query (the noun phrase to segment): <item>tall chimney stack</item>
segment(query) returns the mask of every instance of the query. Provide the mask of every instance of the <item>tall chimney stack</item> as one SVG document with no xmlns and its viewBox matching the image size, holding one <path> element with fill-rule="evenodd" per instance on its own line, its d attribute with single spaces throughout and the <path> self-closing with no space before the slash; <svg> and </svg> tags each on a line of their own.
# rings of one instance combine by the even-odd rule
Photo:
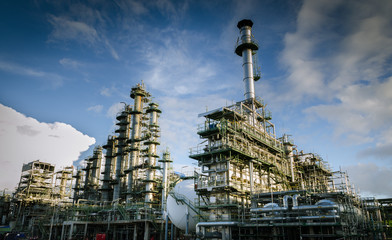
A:
<svg viewBox="0 0 392 240">
<path fill-rule="evenodd" d="M 237 26 L 240 30 L 241 38 L 238 42 L 235 51 L 235 53 L 243 58 L 243 64 L 244 76 L 243 81 L 245 85 L 245 100 L 252 99 L 250 98 L 255 98 L 254 82 L 253 65 L 253 58 L 252 60 L 253 51 L 258 51 L 258 45 L 252 39 L 251 29 L 253 25 L 252 21 L 248 19 L 245 19 L 238 22 Z"/>
</svg>

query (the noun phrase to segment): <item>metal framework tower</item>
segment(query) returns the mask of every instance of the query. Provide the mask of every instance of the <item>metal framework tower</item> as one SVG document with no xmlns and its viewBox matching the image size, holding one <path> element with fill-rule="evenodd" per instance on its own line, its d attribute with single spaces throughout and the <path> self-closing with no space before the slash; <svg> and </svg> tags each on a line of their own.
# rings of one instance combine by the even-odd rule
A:
<svg viewBox="0 0 392 240">
<path fill-rule="evenodd" d="M 55 192 L 54 196 L 59 199 L 59 201 L 65 202 L 69 202 L 71 199 L 72 180 L 73 170 L 73 166 L 69 167 L 65 167 L 61 170 L 57 171 L 55 175 Z"/>
<path fill-rule="evenodd" d="M 243 57 L 243 63 L 245 91 L 245 100 L 232 105 L 207 112 L 199 115 L 199 117 L 205 117 L 205 123 L 198 126 L 198 133 L 205 143 L 190 150 L 190 157 L 197 160 L 202 171 L 195 183 L 198 196 L 199 209 L 203 211 L 207 217 L 207 221 L 198 222 L 198 229 L 204 237 L 215 237 L 223 239 L 232 239 L 238 237 L 238 226 L 240 222 L 249 220 L 248 212 L 251 206 L 251 195 L 257 191 L 283 191 L 291 189 L 290 181 L 293 177 L 290 167 L 290 161 L 285 152 L 282 141 L 276 138 L 274 125 L 270 122 L 271 118 L 260 99 L 255 97 L 252 55 L 258 50 L 258 46 L 252 38 L 251 29 L 253 22 L 249 20 L 242 20 L 237 25 L 240 30 L 241 38 L 235 50 L 236 54 Z"/>
</svg>

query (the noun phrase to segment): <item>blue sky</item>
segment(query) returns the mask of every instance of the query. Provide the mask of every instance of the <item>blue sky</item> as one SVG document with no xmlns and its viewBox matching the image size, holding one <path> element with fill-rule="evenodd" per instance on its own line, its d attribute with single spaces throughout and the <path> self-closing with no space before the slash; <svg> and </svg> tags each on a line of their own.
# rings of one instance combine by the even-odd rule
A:
<svg viewBox="0 0 392 240">
<path fill-rule="evenodd" d="M 200 1 L 138 0 L 42 1 L 28 1 L 23 4 L 7 0 L 0 2 L 0 135 L 1 169 L 0 188 L 13 188 L 18 181 L 22 164 L 36 159 L 51 162 L 58 167 L 67 165 L 91 155 L 93 146 L 105 143 L 108 135 L 114 133 L 115 114 L 123 107 L 122 102 L 132 103 L 129 95 L 130 89 L 142 80 L 162 110 L 160 121 L 162 132 L 160 151 L 168 147 L 177 167 L 196 163 L 188 158 L 188 150 L 200 142 L 196 130 L 197 124 L 204 120 L 196 118 L 198 114 L 243 99 L 243 92 L 241 58 L 234 54 L 234 46 L 239 33 L 236 25 L 239 20 L 247 18 L 254 22 L 253 34 L 260 44 L 258 59 L 263 78 L 256 83 L 256 94 L 263 98 L 272 114 L 278 136 L 291 134 L 299 150 L 319 153 L 335 170 L 342 169 L 348 171 L 351 181 L 363 195 L 382 197 L 392 195 L 392 74 L 391 70 L 392 48 L 392 2 L 387 0 L 369 1 L 250 1 Z"/>
</svg>

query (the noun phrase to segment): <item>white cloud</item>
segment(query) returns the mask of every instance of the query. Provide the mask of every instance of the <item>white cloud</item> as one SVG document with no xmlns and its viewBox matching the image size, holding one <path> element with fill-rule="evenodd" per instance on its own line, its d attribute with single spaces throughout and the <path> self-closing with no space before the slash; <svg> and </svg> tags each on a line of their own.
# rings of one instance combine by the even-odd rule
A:
<svg viewBox="0 0 392 240">
<path fill-rule="evenodd" d="M 350 165 L 343 167 L 348 170 L 349 176 L 350 174 L 351 183 L 355 183 L 355 188 L 359 189 L 362 196 L 370 196 L 387 197 L 391 197 L 392 189 L 392 181 L 390 180 L 392 177 L 392 167 L 380 167 L 373 163 L 369 163 L 365 164 L 363 163 L 359 163 L 355 165 Z"/>
<path fill-rule="evenodd" d="M 103 107 L 103 105 L 94 105 L 96 106 L 92 106 L 87 109 L 88 111 L 92 111 L 98 113 L 100 113 L 102 111 Z"/>
<path fill-rule="evenodd" d="M 6 188 L 13 189 L 19 181 L 22 167 L 23 164 L 39 159 L 41 161 L 55 164 L 57 169 L 63 166 L 71 166 L 74 160 L 77 160 L 81 152 L 87 150 L 89 146 L 95 143 L 95 139 L 84 134 L 75 129 L 71 125 L 59 122 L 51 123 L 40 122 L 33 118 L 29 117 L 17 112 L 13 109 L 0 104 L 0 151 L 2 154 L 1 160 L 2 168 L 0 168 L 0 184 L 1 188 Z"/>
</svg>

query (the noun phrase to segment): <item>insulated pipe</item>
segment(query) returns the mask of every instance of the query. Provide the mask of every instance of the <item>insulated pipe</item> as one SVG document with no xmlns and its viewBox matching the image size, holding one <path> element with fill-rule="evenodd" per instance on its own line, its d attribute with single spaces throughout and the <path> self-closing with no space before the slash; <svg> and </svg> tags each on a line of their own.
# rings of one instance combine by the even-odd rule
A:
<svg viewBox="0 0 392 240">
<path fill-rule="evenodd" d="M 273 212 L 286 211 L 289 209 L 286 207 L 268 207 L 264 208 L 256 208 L 249 210 L 252 212 Z"/>
<path fill-rule="evenodd" d="M 237 222 L 200 222 L 196 224 L 196 228 L 200 227 L 217 226 L 235 226 L 239 223 Z"/>
<path fill-rule="evenodd" d="M 243 80 L 245 87 L 245 95 L 244 93 L 245 99 L 247 99 L 254 98 L 255 96 L 254 84 L 253 75 L 253 68 L 252 57 L 252 53 L 250 49 L 247 49 L 243 50 L 243 62 L 244 76 Z"/>
<path fill-rule="evenodd" d="M 270 212 L 287 211 L 288 209 L 288 199 L 293 198 L 289 195 L 285 195 L 283 198 L 283 207 L 277 207 L 271 206 L 273 207 L 254 208 L 249 211 L 253 212 Z"/>
<path fill-rule="evenodd" d="M 200 234 L 200 227 L 205 228 L 205 227 L 209 227 L 222 226 L 222 227 L 227 226 L 237 226 L 238 224 L 238 222 L 200 222 L 196 224 L 196 227 L 197 235 L 201 235 L 203 240 L 206 234 L 205 230 Z M 224 229 L 223 232 L 219 233 L 219 234 L 223 235 L 218 238 L 222 239 L 227 239 L 224 234 Z M 231 239 L 230 237 L 227 238 Z"/>
<path fill-rule="evenodd" d="M 292 210 L 299 210 L 297 211 L 304 210 L 310 210 L 327 209 L 338 209 L 339 207 L 339 206 L 335 204 L 336 205 L 307 205 L 297 206 L 293 206 Z"/>
<path fill-rule="evenodd" d="M 338 215 L 318 215 L 316 216 L 302 216 L 296 217 L 296 219 L 301 220 L 312 220 L 327 219 L 331 219 L 340 218 L 340 216 Z"/>
<path fill-rule="evenodd" d="M 263 217 L 261 218 L 252 218 L 249 220 L 254 221 L 275 221 L 280 220 L 278 221 L 285 220 L 287 219 L 287 217 Z"/>
<path fill-rule="evenodd" d="M 294 194 L 292 198 L 293 200 L 293 208 L 298 206 L 298 198 L 301 196 L 299 194 L 295 194 L 295 196 Z"/>
</svg>

